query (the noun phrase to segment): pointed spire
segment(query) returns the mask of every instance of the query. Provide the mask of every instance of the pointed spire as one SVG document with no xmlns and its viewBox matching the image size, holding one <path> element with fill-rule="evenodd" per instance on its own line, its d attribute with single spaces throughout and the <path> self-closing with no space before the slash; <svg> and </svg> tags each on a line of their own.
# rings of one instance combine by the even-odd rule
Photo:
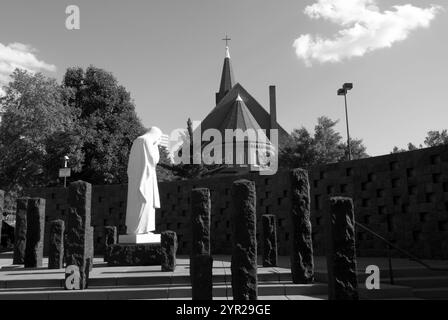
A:
<svg viewBox="0 0 448 320">
<path fill-rule="evenodd" d="M 224 61 L 223 69 L 221 79 L 220 88 L 218 93 L 216 93 L 216 105 L 218 104 L 233 87 L 235 83 L 234 81 L 234 77 L 230 56 L 230 50 L 228 44 L 226 47 L 226 53 Z M 227 41 L 229 40 L 228 38 Z"/>
<path fill-rule="evenodd" d="M 226 46 L 226 56 L 225 57 L 229 59 L 230 59 L 230 51 L 228 46 Z"/>
</svg>

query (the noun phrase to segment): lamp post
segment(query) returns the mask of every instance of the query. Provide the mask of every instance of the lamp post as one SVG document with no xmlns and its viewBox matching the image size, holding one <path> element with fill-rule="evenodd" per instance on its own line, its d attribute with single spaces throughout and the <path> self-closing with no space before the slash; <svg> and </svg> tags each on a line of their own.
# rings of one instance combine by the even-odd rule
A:
<svg viewBox="0 0 448 320">
<path fill-rule="evenodd" d="M 349 161 L 352 160 L 352 156 L 350 142 L 349 123 L 348 113 L 347 100 L 347 92 L 353 89 L 353 84 L 351 83 L 345 83 L 342 88 L 338 90 L 337 94 L 339 95 L 337 96 L 344 96 L 345 102 L 346 123 L 347 129 L 347 139 L 348 157 Z"/>
<path fill-rule="evenodd" d="M 68 164 L 69 158 L 66 154 L 66 156 L 64 156 L 64 167 L 59 170 L 59 176 L 60 178 L 64 178 L 64 188 L 68 187 L 67 186 L 67 177 L 70 177 L 71 175 L 71 171 L 69 167 L 68 169 Z"/>
</svg>

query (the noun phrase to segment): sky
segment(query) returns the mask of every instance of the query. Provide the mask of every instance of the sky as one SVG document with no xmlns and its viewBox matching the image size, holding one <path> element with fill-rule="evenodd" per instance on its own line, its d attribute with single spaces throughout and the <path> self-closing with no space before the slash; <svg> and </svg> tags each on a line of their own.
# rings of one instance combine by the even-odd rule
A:
<svg viewBox="0 0 448 320">
<path fill-rule="evenodd" d="M 225 52 L 224 35 L 231 36 L 230 49 L 235 78 L 269 111 L 269 85 L 277 85 L 278 122 L 288 131 L 302 127 L 313 130 L 318 117 L 323 116 L 341 120 L 336 127 L 346 139 L 344 101 L 335 93 L 344 82 L 352 82 L 355 88 L 348 94 L 348 102 L 351 136 L 363 139 L 369 154 L 373 156 L 390 153 L 394 146 L 404 147 L 410 142 L 422 144 L 428 130 L 448 129 L 448 20 L 445 1 L 433 0 L 433 4 L 423 0 L 143 0 L 42 0 L 36 1 L 2 0 L 0 6 L 0 84 L 7 83 L 9 73 L 16 67 L 43 73 L 60 81 L 67 67 L 93 65 L 110 71 L 131 93 L 138 115 L 146 127 L 158 126 L 167 134 L 177 128 L 185 128 L 187 119 L 201 121 L 214 107 L 215 93 L 218 89 Z M 80 30 L 66 30 L 66 8 L 76 4 L 80 10 Z"/>
</svg>

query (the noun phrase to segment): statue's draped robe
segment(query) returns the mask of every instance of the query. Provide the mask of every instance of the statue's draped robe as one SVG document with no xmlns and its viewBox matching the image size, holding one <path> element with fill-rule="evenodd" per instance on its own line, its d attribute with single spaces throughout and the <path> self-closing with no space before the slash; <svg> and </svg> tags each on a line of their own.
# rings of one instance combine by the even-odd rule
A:
<svg viewBox="0 0 448 320">
<path fill-rule="evenodd" d="M 126 220 L 127 234 L 145 234 L 155 230 L 155 208 L 160 208 L 160 202 L 156 171 L 156 166 L 159 161 L 159 156 L 158 142 L 161 136 L 161 132 L 158 128 L 153 128 L 146 134 L 136 139 L 132 146 L 129 159 L 127 172 L 129 180 L 128 185 L 128 190 Z"/>
</svg>

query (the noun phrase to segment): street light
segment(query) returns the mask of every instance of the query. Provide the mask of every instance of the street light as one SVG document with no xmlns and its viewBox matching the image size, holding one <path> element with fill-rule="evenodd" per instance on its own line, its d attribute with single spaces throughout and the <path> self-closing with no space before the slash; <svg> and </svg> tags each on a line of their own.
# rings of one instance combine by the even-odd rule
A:
<svg viewBox="0 0 448 320">
<path fill-rule="evenodd" d="M 349 123 L 348 113 L 347 102 L 347 92 L 353 89 L 353 83 L 345 83 L 341 89 L 338 89 L 338 93 L 337 91 L 338 96 L 344 96 L 345 100 L 346 123 L 347 127 L 347 142 L 348 154 L 349 162 L 352 158 L 350 142 Z"/>
</svg>

